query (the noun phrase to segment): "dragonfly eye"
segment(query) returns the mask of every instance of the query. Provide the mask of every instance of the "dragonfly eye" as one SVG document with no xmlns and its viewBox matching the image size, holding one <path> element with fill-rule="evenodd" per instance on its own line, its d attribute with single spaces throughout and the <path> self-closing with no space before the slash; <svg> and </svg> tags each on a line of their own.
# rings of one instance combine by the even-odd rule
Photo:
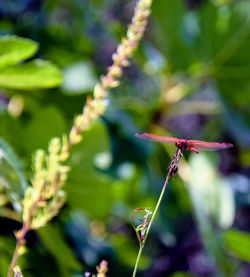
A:
<svg viewBox="0 0 250 277">
<path fill-rule="evenodd" d="M 185 141 L 177 141 L 175 144 L 177 147 L 183 150 L 187 149 L 188 147 L 188 143 Z"/>
<path fill-rule="evenodd" d="M 175 143 L 176 147 L 181 148 L 182 148 L 183 144 L 181 141 L 178 141 Z"/>
</svg>

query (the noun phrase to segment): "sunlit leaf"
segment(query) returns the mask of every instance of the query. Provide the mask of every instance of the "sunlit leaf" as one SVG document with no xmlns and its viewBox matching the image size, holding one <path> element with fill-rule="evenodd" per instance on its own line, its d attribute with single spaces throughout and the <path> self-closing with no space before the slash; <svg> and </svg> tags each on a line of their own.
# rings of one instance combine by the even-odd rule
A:
<svg viewBox="0 0 250 277">
<path fill-rule="evenodd" d="M 242 231 L 236 230 L 230 230 L 225 232 L 224 231 L 223 237 L 225 241 L 227 249 L 235 256 L 240 259 L 246 262 L 250 262 L 250 251 L 249 253 L 250 245 L 250 234 Z"/>
<path fill-rule="evenodd" d="M 0 68 L 15 64 L 28 58 L 33 56 L 36 51 L 37 51 L 38 45 L 37 43 L 29 39 L 17 37 L 18 36 L 12 36 L 8 35 L 6 36 L 1 36 L 0 39 Z"/>
<path fill-rule="evenodd" d="M 58 68 L 49 61 L 39 60 L 33 60 L 35 61 L 28 62 L 20 65 L 8 67 L 0 70 L 0 87 L 4 88 L 8 88 L 24 90 L 31 90 L 38 89 L 51 88 L 60 85 L 62 81 L 62 74 Z"/>
</svg>

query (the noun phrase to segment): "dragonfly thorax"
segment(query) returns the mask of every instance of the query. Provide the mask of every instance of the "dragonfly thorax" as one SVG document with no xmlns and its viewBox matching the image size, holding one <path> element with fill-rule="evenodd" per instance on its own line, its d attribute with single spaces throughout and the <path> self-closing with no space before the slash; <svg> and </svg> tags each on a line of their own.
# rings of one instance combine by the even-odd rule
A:
<svg viewBox="0 0 250 277">
<path fill-rule="evenodd" d="M 182 150 L 186 150 L 188 147 L 188 142 L 185 140 L 179 140 L 181 141 L 177 141 L 175 144 L 178 148 Z"/>
</svg>

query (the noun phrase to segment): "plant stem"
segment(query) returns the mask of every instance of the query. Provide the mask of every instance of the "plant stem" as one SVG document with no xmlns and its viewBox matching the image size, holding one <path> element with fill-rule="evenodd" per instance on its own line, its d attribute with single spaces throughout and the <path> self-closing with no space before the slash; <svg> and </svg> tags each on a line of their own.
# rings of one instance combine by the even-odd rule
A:
<svg viewBox="0 0 250 277">
<path fill-rule="evenodd" d="M 169 180 L 171 176 L 169 173 L 167 176 L 164 184 L 160 195 L 157 203 L 153 213 L 152 217 L 148 226 L 147 231 L 145 236 L 144 241 L 143 243 L 145 244 L 148 234 L 152 225 L 154 219 L 158 210 L 159 206 L 161 202 L 166 188 Z"/>
<path fill-rule="evenodd" d="M 153 221 L 157 212 L 162 199 L 166 188 L 167 186 L 168 181 L 170 177 L 170 175 L 168 174 L 163 187 L 157 203 L 153 213 L 152 217 L 148 226 L 147 230 L 143 243 L 140 244 L 140 248 L 137 256 L 136 263 L 134 268 L 133 275 L 132 277 L 135 277 L 136 275 L 137 270 L 139 261 L 147 238 L 149 232 Z"/>
<path fill-rule="evenodd" d="M 133 273 L 133 276 L 131 277 L 135 277 L 136 275 L 137 270 L 139 262 L 142 252 L 144 245 L 141 244 L 140 247 L 137 257 Z"/>
<path fill-rule="evenodd" d="M 33 219 L 34 214 L 38 205 L 41 200 L 42 202 L 42 199 L 39 195 L 39 197 L 33 204 L 31 208 L 30 215 L 26 222 L 24 222 L 21 230 L 16 233 L 16 245 L 14 253 L 12 258 L 7 277 L 11 277 L 13 274 L 13 270 L 17 263 L 17 261 L 20 255 L 20 247 L 24 245 L 25 243 L 25 237 L 30 228 L 30 225 Z"/>
<path fill-rule="evenodd" d="M 168 183 L 170 177 L 175 175 L 178 169 L 178 164 L 182 155 L 182 149 L 177 148 L 179 149 L 177 151 L 174 155 L 170 163 L 169 170 L 160 195 L 156 205 L 151 219 L 150 220 L 145 236 L 145 237 L 141 243 L 140 241 L 140 248 L 137 257 L 136 263 L 134 269 L 133 276 L 131 277 L 135 277 L 136 275 L 138 264 L 145 244 L 151 227 L 157 212 L 161 202 Z"/>
<path fill-rule="evenodd" d="M 9 268 L 8 275 L 6 276 L 11 277 L 13 274 L 13 270 L 17 262 L 19 255 L 19 250 L 22 244 L 17 241 L 15 249 L 11 263 Z"/>
<path fill-rule="evenodd" d="M 6 276 L 11 277 L 13 274 L 13 270 L 16 265 L 18 258 L 20 254 L 20 251 L 19 251 L 22 245 L 23 247 L 24 243 L 24 239 L 26 234 L 28 230 L 26 226 L 28 225 L 24 224 L 21 230 L 16 234 L 17 239 L 16 241 L 16 245 L 15 249 L 10 266 L 9 267 L 8 275 Z"/>
</svg>

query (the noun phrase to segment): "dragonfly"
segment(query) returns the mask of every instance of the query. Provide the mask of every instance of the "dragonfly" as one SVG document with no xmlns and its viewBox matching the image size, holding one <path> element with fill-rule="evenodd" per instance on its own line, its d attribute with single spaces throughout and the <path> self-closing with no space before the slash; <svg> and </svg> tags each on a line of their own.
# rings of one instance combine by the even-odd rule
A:
<svg viewBox="0 0 250 277">
<path fill-rule="evenodd" d="M 225 149 L 233 147 L 233 144 L 229 143 L 209 142 L 202 141 L 196 140 L 189 140 L 176 138 L 172 137 L 158 136 L 153 134 L 147 133 L 136 133 L 135 136 L 142 139 L 156 141 L 163 142 L 171 144 L 175 144 L 176 147 L 182 151 L 185 150 L 190 150 L 199 155 L 199 151 L 213 151 Z"/>
</svg>

